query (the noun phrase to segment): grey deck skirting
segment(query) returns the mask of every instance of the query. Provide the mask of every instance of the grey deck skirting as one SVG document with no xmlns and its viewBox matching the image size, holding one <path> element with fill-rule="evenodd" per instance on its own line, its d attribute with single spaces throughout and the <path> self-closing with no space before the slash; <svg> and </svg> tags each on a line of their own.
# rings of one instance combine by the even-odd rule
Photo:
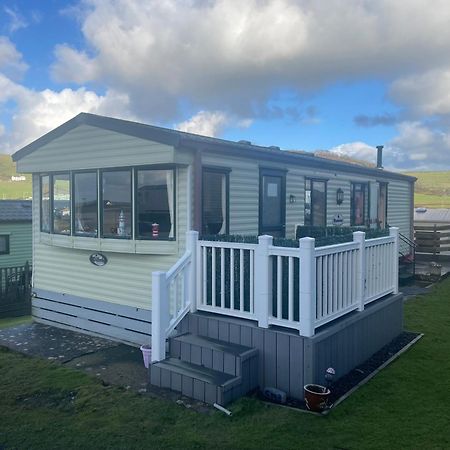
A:
<svg viewBox="0 0 450 450">
<path fill-rule="evenodd" d="M 109 302 L 83 298 L 37 289 L 33 292 L 37 295 L 32 300 L 32 315 L 37 321 L 74 330 L 109 338 L 134 345 L 151 344 L 151 311 L 139 308 L 114 304 Z"/>
<path fill-rule="evenodd" d="M 187 315 L 177 328 L 180 333 L 190 333 L 258 349 L 258 383 L 260 388 L 275 387 L 284 391 L 291 397 L 303 399 L 303 385 L 310 383 L 324 384 L 325 370 L 330 366 L 336 369 L 337 378 L 343 376 L 391 341 L 403 331 L 403 294 L 388 296 L 373 303 L 362 312 L 355 312 L 327 326 L 322 327 L 313 338 L 300 337 L 295 331 L 275 328 L 264 329 L 257 326 L 256 322 L 201 312 Z"/>
</svg>

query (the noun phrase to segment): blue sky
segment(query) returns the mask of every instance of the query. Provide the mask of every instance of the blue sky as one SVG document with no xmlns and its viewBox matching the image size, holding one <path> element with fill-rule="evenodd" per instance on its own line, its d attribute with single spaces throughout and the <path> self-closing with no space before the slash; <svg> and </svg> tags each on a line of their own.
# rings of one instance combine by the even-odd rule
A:
<svg viewBox="0 0 450 450">
<path fill-rule="evenodd" d="M 284 149 L 326 150 L 375 161 L 375 145 L 385 145 L 385 166 L 395 169 L 450 170 L 450 5 L 447 1 L 435 0 L 431 9 L 427 1 L 357 0 L 316 2 L 311 0 L 157 0 L 10 1 L 0 1 L 0 153 L 11 153 L 82 111 L 145 122 L 233 140 L 245 139 L 261 145 L 277 145 Z"/>
</svg>

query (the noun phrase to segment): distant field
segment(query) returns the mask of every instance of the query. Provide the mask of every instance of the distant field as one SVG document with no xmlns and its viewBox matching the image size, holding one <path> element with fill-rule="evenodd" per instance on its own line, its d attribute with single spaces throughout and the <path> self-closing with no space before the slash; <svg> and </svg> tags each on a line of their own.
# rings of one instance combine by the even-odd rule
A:
<svg viewBox="0 0 450 450">
<path fill-rule="evenodd" d="M 428 194 L 415 193 L 415 207 L 441 208 L 450 208 L 450 195 L 444 196 L 440 196 L 436 195 Z"/>
<path fill-rule="evenodd" d="M 450 171 L 443 172 L 410 172 L 406 174 L 417 177 L 418 179 L 415 185 L 415 206 L 434 208 L 450 208 Z"/>
<path fill-rule="evenodd" d="M 0 181 L 0 200 L 9 199 L 26 199 L 31 197 L 32 193 L 31 174 L 26 181 L 17 182 L 5 181 Z"/>
</svg>

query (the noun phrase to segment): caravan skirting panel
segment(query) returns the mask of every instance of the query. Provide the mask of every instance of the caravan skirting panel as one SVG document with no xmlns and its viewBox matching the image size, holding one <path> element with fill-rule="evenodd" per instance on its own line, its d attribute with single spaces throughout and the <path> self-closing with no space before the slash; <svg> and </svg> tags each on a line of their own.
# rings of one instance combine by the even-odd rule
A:
<svg viewBox="0 0 450 450">
<path fill-rule="evenodd" d="M 59 327 L 66 328 L 107 338 L 134 345 L 151 344 L 151 310 L 115 304 L 105 301 L 101 301 L 43 290 L 35 289 L 35 296 L 32 301 L 32 315 L 36 321 Z"/>
</svg>

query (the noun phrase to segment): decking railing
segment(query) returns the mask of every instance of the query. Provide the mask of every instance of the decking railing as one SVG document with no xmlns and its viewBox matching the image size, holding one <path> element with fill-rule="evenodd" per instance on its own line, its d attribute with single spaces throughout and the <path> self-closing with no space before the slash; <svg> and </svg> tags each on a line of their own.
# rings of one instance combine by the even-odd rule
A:
<svg viewBox="0 0 450 450">
<path fill-rule="evenodd" d="M 164 330 L 164 337 L 154 338 L 153 343 L 164 349 L 166 335 L 189 309 L 193 311 L 198 310 L 255 320 L 264 328 L 274 325 L 295 329 L 303 336 L 313 336 L 317 328 L 355 310 L 363 311 L 367 304 L 390 293 L 398 293 L 398 228 L 390 228 L 390 236 L 366 240 L 364 232 L 353 232 L 353 242 L 315 248 L 315 240 L 308 237 L 300 239 L 298 248 L 274 246 L 272 236 L 260 236 L 257 244 L 211 241 L 199 241 L 197 232 L 188 232 L 187 253 L 168 273 L 158 272 L 153 274 L 153 324 L 152 335 Z M 153 351 L 153 360 L 163 359 L 164 351 Z M 161 318 L 166 325 L 162 328 L 157 322 Z M 181 283 L 182 287 L 177 288 L 177 283 Z"/>
</svg>

